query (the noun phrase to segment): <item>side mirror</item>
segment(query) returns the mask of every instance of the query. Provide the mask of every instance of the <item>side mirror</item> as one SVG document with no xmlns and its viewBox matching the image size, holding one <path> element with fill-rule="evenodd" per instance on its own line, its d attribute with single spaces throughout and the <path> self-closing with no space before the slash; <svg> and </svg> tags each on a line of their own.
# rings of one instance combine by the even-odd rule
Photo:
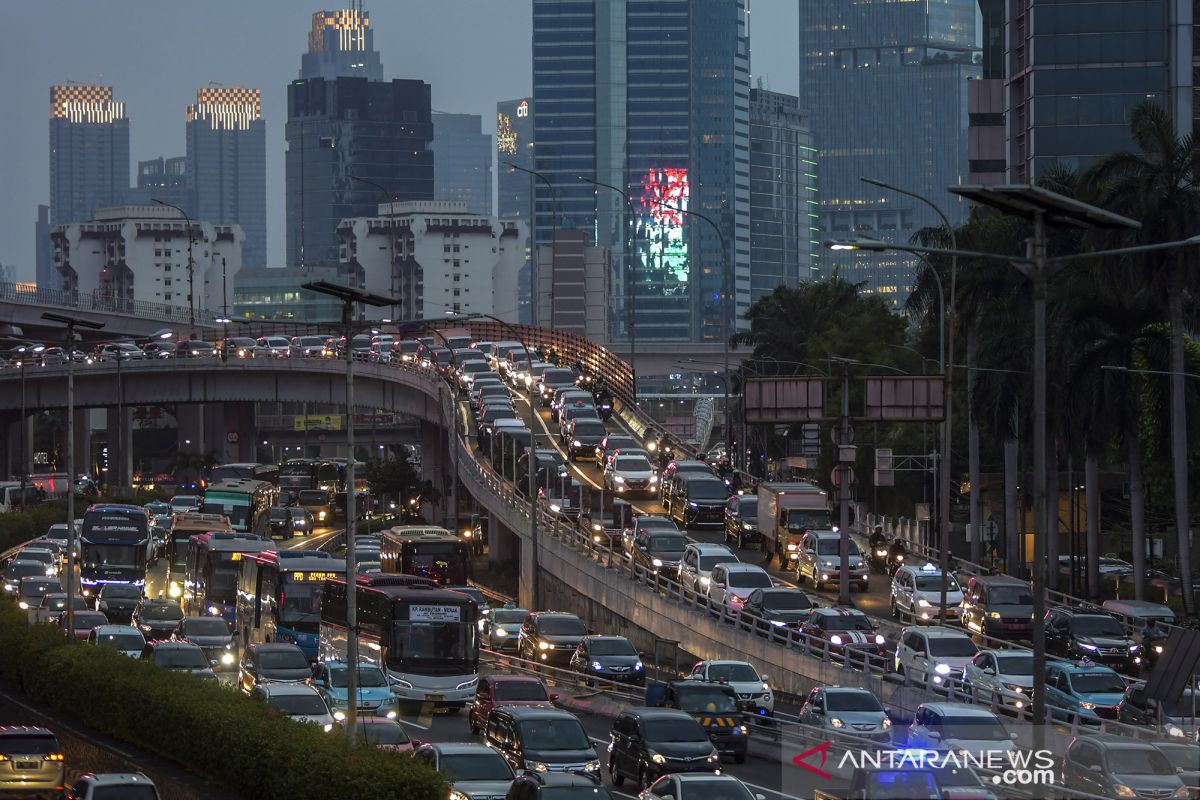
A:
<svg viewBox="0 0 1200 800">
<path fill-rule="evenodd" d="M 766 674 L 761 674 L 760 677 L 761 681 L 765 683 L 769 683 L 770 679 L 768 675 Z"/>
<path fill-rule="evenodd" d="M 1019 737 L 1018 733 L 1014 732 L 1010 734 L 1010 739 L 1013 741 L 1018 741 Z"/>
<path fill-rule="evenodd" d="M 559 698 L 559 693 L 549 693 L 548 696 L 551 703 L 557 702 Z"/>
<path fill-rule="evenodd" d="M 1096 772 L 1102 772 L 1102 768 L 1100 764 L 1093 763 L 1088 765 L 1089 770 Z"/>
<path fill-rule="evenodd" d="M 917 650 L 914 654 L 914 655 L 919 658 L 923 658 L 927 656 L 926 651 L 922 650 Z"/>
<path fill-rule="evenodd" d="M 982 670 L 983 675 L 995 676 L 996 672 L 994 668 L 990 667 L 987 667 Z"/>
</svg>

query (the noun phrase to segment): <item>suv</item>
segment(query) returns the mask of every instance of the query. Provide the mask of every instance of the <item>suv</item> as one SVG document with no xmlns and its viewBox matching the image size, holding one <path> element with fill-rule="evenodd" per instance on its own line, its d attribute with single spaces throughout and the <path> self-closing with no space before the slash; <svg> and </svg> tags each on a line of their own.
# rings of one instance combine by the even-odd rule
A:
<svg viewBox="0 0 1200 800">
<path fill-rule="evenodd" d="M 0 792 L 15 791 L 33 793 L 43 792 L 48 793 L 59 792 L 64 788 L 65 778 L 64 754 L 55 735 L 45 728 L 25 726 L 0 726 Z"/>
<path fill-rule="evenodd" d="M 892 615 L 898 619 L 908 616 L 915 624 L 927 623 L 938 618 L 938 609 L 941 604 L 942 571 L 935 565 L 928 563 L 920 567 L 910 564 L 899 567 L 893 575 L 890 604 Z M 963 593 L 953 574 L 947 576 L 945 619 L 949 622 L 957 621 L 961 608 Z"/>
<path fill-rule="evenodd" d="M 594 747 L 581 723 L 572 713 L 556 708 L 503 706 L 493 709 L 488 716 L 484 733 L 484 743 L 501 753 L 515 770 L 526 770 L 536 772 L 573 772 L 590 774 L 598 780 L 600 767 Z"/>
<path fill-rule="evenodd" d="M 715 476 L 710 465 L 706 461 L 677 459 L 667 463 L 660 478 L 660 498 L 665 504 L 673 490 L 675 480 L 686 474 L 693 474 Z"/>
<path fill-rule="evenodd" d="M 183 672 L 207 679 L 216 680 L 216 676 L 210 666 L 209 661 L 204 652 L 199 646 L 189 643 L 162 640 L 148 642 L 141 651 L 141 659 L 152 662 L 156 666 L 174 672 Z"/>
<path fill-rule="evenodd" d="M 769 685 L 769 677 L 765 674 L 760 674 L 754 666 L 747 661 L 729 660 L 710 660 L 697 662 L 687 679 L 720 683 L 730 685 L 737 693 L 739 708 L 745 712 L 763 717 L 772 715 L 774 708 L 774 697 Z"/>
<path fill-rule="evenodd" d="M 131 624 L 138 628 L 148 640 L 169 638 L 174 631 L 178 623 L 184 617 L 177 601 L 169 599 L 142 599 L 132 613 Z"/>
<path fill-rule="evenodd" d="M 239 665 L 239 684 L 242 690 L 248 693 L 257 686 L 266 683 L 288 683 L 295 684 L 304 683 L 312 674 L 311 668 L 302 650 L 294 644 L 276 642 L 274 643 L 252 643 L 245 647 Z"/>
<path fill-rule="evenodd" d="M 569 388 L 576 386 L 574 372 L 570 368 L 550 366 L 544 369 L 538 379 L 538 393 L 542 407 L 549 407 L 553 401 L 556 389 Z"/>
<path fill-rule="evenodd" d="M 806 532 L 800 540 L 797 570 L 797 582 L 802 584 L 807 575 L 815 589 L 820 589 L 828 583 L 837 584 L 841 578 L 840 533 L 832 530 L 820 530 Z M 869 569 L 855 541 L 852 538 L 849 542 L 849 580 L 852 589 L 856 585 L 862 591 L 867 591 L 869 587 Z"/>
<path fill-rule="evenodd" d="M 1063 783 L 1090 797 L 1119 798 L 1187 798 L 1189 794 L 1177 770 L 1153 743 L 1127 737 L 1105 736 L 1077 736 L 1069 745 L 1063 761 Z"/>
<path fill-rule="evenodd" d="M 656 574 L 661 573 L 671 577 L 677 576 L 681 558 L 688 543 L 688 538 L 672 525 L 670 529 L 665 526 L 645 525 L 637 526 L 640 519 L 635 522 L 635 533 L 626 543 L 626 550 L 634 564 L 640 565 L 648 571 Z"/>
<path fill-rule="evenodd" d="M 895 671 L 906 679 L 921 684 L 930 684 L 942 688 L 961 684 L 966 667 L 978 652 L 978 647 L 965 631 L 938 626 L 922 627 L 909 627 L 902 630 L 895 656 Z"/>
<path fill-rule="evenodd" d="M 685 473 L 674 478 L 664 503 L 672 518 L 676 519 L 685 528 L 705 526 L 724 527 L 725 505 L 729 497 L 729 491 L 724 482 L 710 472 L 706 475 Z"/>
<path fill-rule="evenodd" d="M 696 593 L 706 593 L 711 582 L 711 572 L 718 563 L 741 561 L 724 545 L 701 543 L 690 543 L 685 548 L 680 562 L 679 575 L 679 582 Z"/>
<path fill-rule="evenodd" d="M 532 661 L 539 661 L 559 667 L 566 667 L 572 655 L 584 637 L 589 633 L 585 625 L 576 615 L 563 612 L 543 611 L 531 613 L 520 629 L 518 645 L 518 657 Z"/>
<path fill-rule="evenodd" d="M 636 493 L 653 496 L 657 487 L 658 478 L 652 465 L 641 451 L 614 451 L 613 457 L 602 465 L 603 481 L 606 490 L 615 495 L 631 495 Z"/>
<path fill-rule="evenodd" d="M 587 798 L 587 800 L 613 800 L 609 790 L 600 784 L 598 775 L 594 778 L 588 775 L 555 773 L 526 772 L 514 780 L 504 798 L 506 800 L 540 800 L 544 798 Z"/>
<path fill-rule="evenodd" d="M 627 778 L 636 781 L 638 789 L 644 789 L 664 774 L 679 772 L 720 772 L 719 754 L 698 722 L 688 713 L 678 709 L 656 708 L 632 708 L 621 712 L 611 728 L 607 769 L 614 785 L 620 787 Z"/>
<path fill-rule="evenodd" d="M 487 798 L 503 798 L 516 777 L 509 763 L 496 751 L 480 743 L 439 743 L 422 743 L 412 753 L 413 760 L 439 772 L 448 781 L 460 800 L 483 800 Z"/>
<path fill-rule="evenodd" d="M 641 686 L 645 684 L 644 666 L 638 651 L 627 638 L 620 636 L 589 635 L 583 638 L 571 659 L 570 666 L 575 672 L 592 677 Z"/>
<path fill-rule="evenodd" d="M 1010 576 L 972 576 L 964 594 L 960 616 L 962 625 L 972 631 L 993 637 L 1027 637 L 1031 632 L 1033 609 L 1033 597 L 1028 584 Z"/>
<path fill-rule="evenodd" d="M 142 588 L 126 584 L 102 584 L 96 594 L 95 599 L 95 608 L 106 615 L 110 622 L 126 622 L 131 621 L 133 613 L 143 596 Z"/>
<path fill-rule="evenodd" d="M 763 538 L 758 526 L 758 498 L 756 494 L 735 494 L 727 500 L 725 508 L 725 526 L 724 543 L 734 545 L 739 549 L 745 548 L 748 544 L 761 543 Z"/>
<path fill-rule="evenodd" d="M 568 426 L 564 427 L 563 443 L 568 455 L 569 460 L 576 462 L 583 460 L 594 460 L 597 446 L 607 433 L 604 423 L 596 417 L 583 415 L 576 415 L 570 421 Z"/>
<path fill-rule="evenodd" d="M 1087 658 L 1094 662 L 1101 663 L 1122 671 L 1133 672 L 1141 663 L 1139 649 L 1120 622 L 1115 618 L 1099 610 L 1060 608 L 1048 609 L 1045 619 L 1046 652 L 1073 660 Z"/>
<path fill-rule="evenodd" d="M 532 676 L 518 675 L 486 675 L 479 678 L 474 700 L 469 709 L 468 722 L 471 733 L 478 734 L 484 727 L 492 709 L 501 706 L 528 706 L 551 707 L 559 695 L 549 692 L 541 679 Z"/>
<path fill-rule="evenodd" d="M 109 773 L 105 774 L 85 773 L 74 783 L 64 796 L 64 800 L 96 800 L 100 798 L 110 798 L 119 797 L 125 800 L 157 800 L 160 796 L 152 780 L 142 773 Z"/>
</svg>

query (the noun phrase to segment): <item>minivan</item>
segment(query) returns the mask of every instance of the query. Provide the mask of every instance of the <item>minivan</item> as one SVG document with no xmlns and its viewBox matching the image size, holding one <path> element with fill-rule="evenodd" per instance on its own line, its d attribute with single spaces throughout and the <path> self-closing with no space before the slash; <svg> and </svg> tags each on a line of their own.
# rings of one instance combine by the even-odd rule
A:
<svg viewBox="0 0 1200 800">
<path fill-rule="evenodd" d="M 599 778 L 600 764 L 594 747 L 581 723 L 572 713 L 555 708 L 503 706 L 492 709 L 488 716 L 483 742 L 505 757 L 516 771 L 527 770 L 537 772 L 575 772 Z"/>
<path fill-rule="evenodd" d="M 728 488 L 722 480 L 711 474 L 684 474 L 676 476 L 673 481 L 667 505 L 671 516 L 686 528 L 705 526 L 724 528 L 725 520 L 725 505 L 729 496 Z"/>
<path fill-rule="evenodd" d="M 972 631 L 995 637 L 1027 637 L 1031 632 L 1033 607 L 1033 597 L 1027 583 L 1011 576 L 972 576 L 962 600 L 961 622 L 964 626 Z"/>
</svg>

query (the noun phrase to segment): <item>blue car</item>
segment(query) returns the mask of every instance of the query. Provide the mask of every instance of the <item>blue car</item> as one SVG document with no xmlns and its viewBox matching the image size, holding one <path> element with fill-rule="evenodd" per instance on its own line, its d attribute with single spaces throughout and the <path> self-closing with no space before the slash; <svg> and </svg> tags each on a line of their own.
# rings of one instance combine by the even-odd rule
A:
<svg viewBox="0 0 1200 800">
<path fill-rule="evenodd" d="M 1054 717 L 1068 722 L 1076 714 L 1081 722 L 1099 725 L 1101 720 L 1115 720 L 1118 714 L 1117 708 L 1123 697 L 1126 687 L 1124 679 L 1114 670 L 1085 659 L 1078 662 L 1052 662 L 1047 664 L 1046 679 L 1047 686 L 1046 701 Z"/>
<path fill-rule="evenodd" d="M 387 677 L 381 668 L 369 662 L 360 662 L 358 668 L 358 695 L 357 714 L 365 716 L 379 716 L 395 720 L 399 709 L 397 697 L 392 693 Z M 313 675 L 308 681 L 324 699 L 336 719 L 344 719 L 348 710 L 348 692 L 347 688 L 348 668 L 345 662 L 331 661 L 314 664 Z"/>
</svg>

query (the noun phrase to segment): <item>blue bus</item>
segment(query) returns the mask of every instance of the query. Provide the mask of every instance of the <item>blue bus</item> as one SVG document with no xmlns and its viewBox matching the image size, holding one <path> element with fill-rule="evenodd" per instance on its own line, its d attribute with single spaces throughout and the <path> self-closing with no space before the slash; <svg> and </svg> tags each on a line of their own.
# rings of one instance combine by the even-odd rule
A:
<svg viewBox="0 0 1200 800">
<path fill-rule="evenodd" d="M 321 606 L 325 581 L 332 578 L 345 578 L 346 561 L 323 551 L 268 550 L 259 553 L 247 554 L 242 558 L 237 593 L 236 626 L 243 647 L 251 643 L 270 642 L 294 643 L 313 661 L 317 657 Z"/>
<path fill-rule="evenodd" d="M 93 504 L 85 511 L 79 545 L 80 580 L 82 594 L 86 597 L 93 596 L 103 584 L 130 584 L 144 588 L 147 566 L 153 545 L 150 533 L 150 517 L 146 509 L 140 506 L 123 504 Z"/>
<path fill-rule="evenodd" d="M 181 605 L 185 614 L 195 616 L 221 616 L 232 630 L 236 620 L 236 598 L 241 562 L 246 555 L 265 551 L 275 546 L 269 538 L 234 532 L 212 532 L 191 536 L 185 559 Z"/>
</svg>

